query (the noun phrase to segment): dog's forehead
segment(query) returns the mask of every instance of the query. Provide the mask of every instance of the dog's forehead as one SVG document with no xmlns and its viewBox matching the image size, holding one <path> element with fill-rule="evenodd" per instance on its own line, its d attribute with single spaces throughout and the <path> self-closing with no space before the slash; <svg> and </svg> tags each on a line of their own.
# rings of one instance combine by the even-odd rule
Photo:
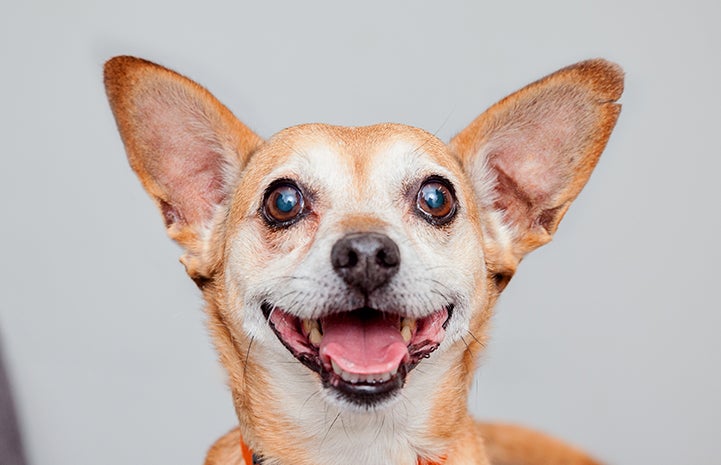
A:
<svg viewBox="0 0 721 465">
<path fill-rule="evenodd" d="M 286 129 L 272 137 L 253 158 L 253 167 L 248 167 L 259 186 L 279 178 L 293 178 L 325 185 L 354 185 L 359 189 L 381 182 L 403 181 L 416 174 L 421 175 L 425 172 L 455 177 L 459 166 L 445 144 L 433 135 L 421 129 L 404 125 L 387 123 L 363 127 L 346 127 L 317 124 L 307 124 Z"/>
</svg>

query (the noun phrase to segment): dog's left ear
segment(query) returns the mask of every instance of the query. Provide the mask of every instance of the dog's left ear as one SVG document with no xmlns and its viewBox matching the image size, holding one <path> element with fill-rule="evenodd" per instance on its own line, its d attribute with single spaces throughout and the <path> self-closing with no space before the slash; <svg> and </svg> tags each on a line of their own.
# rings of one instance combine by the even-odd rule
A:
<svg viewBox="0 0 721 465">
<path fill-rule="evenodd" d="M 211 259 L 206 256 L 216 210 L 228 197 L 241 171 L 262 140 L 242 123 L 204 88 L 189 79 L 159 65 L 135 57 L 119 56 L 106 62 L 104 76 L 107 93 L 131 166 L 162 213 L 169 236 L 180 244 L 186 252 L 181 259 L 189 275 L 198 283 L 210 275 Z"/>
<path fill-rule="evenodd" d="M 498 102 L 450 141 L 451 150 L 459 157 L 466 172 L 474 184 L 475 193 L 482 208 L 496 212 L 509 234 L 512 262 L 506 265 L 512 270 L 523 255 L 550 241 L 567 209 L 585 184 L 606 144 L 620 111 L 620 105 L 615 103 L 623 91 L 623 72 L 617 65 L 598 59 L 578 63 L 545 77 Z"/>
</svg>

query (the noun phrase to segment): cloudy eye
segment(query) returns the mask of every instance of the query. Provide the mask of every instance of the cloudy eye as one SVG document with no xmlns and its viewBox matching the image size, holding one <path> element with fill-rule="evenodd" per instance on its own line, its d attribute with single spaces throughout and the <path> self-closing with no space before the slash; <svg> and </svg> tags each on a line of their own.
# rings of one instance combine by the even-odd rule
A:
<svg viewBox="0 0 721 465">
<path fill-rule="evenodd" d="M 301 190 L 293 183 L 289 181 L 280 181 L 270 186 L 266 192 L 262 212 L 268 222 L 273 226 L 288 226 L 296 221 L 302 214 L 304 210 L 304 199 Z"/>
<path fill-rule="evenodd" d="M 426 220 L 435 225 L 443 225 L 450 221 L 454 216 L 456 212 L 456 201 L 452 187 L 448 181 L 439 177 L 431 177 L 422 184 L 418 192 L 416 206 L 419 212 L 424 216 Z"/>
</svg>

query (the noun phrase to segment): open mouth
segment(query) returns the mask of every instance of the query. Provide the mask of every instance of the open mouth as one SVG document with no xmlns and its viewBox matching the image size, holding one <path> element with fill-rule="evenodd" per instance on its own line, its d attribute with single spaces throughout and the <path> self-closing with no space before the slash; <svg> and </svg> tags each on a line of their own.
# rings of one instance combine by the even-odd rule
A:
<svg viewBox="0 0 721 465">
<path fill-rule="evenodd" d="M 312 320 L 301 319 L 265 302 L 262 307 L 264 315 L 278 338 L 294 357 L 307 367 L 319 374 L 324 386 L 333 388 L 344 398 L 353 403 L 365 406 L 376 404 L 393 396 L 404 386 L 406 376 L 423 358 L 427 358 L 441 344 L 454 307 L 449 305 L 423 318 L 415 319 L 366 307 L 347 312 L 337 313 Z"/>
</svg>

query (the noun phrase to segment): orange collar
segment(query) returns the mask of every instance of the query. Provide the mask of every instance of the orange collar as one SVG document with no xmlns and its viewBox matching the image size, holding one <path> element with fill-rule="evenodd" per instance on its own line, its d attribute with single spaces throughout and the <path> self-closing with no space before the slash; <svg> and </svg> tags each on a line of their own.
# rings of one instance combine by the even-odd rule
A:
<svg viewBox="0 0 721 465">
<path fill-rule="evenodd" d="M 244 465 L 259 465 L 260 462 L 257 456 L 255 456 L 249 448 L 241 438 L 240 443 Z"/>
<path fill-rule="evenodd" d="M 240 442 L 243 460 L 245 465 L 262 465 L 262 460 L 259 456 L 255 455 L 252 451 L 245 443 L 241 437 Z M 419 457 L 416 465 L 443 465 L 445 462 L 445 457 L 441 457 L 440 462 L 433 462 Z"/>
</svg>

